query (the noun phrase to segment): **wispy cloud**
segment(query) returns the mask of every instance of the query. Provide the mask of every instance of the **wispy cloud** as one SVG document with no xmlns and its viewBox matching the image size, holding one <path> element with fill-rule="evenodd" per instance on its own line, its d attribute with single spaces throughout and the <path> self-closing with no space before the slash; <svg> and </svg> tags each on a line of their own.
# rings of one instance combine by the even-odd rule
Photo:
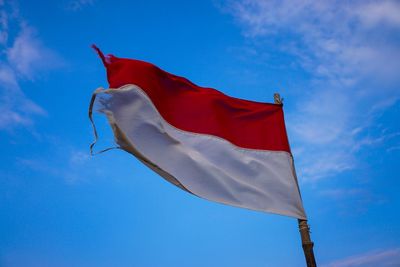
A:
<svg viewBox="0 0 400 267">
<path fill-rule="evenodd" d="M 33 117 L 39 115 L 46 115 L 46 111 L 25 96 L 20 87 L 15 72 L 9 65 L 0 63 L 0 84 L 1 82 L 0 91 L 0 130 L 9 130 L 17 126 L 28 126 L 33 124 Z"/>
<path fill-rule="evenodd" d="M 6 51 L 8 62 L 17 73 L 27 78 L 32 79 L 42 71 L 55 68 L 62 66 L 62 61 L 56 53 L 50 49 L 46 47 L 38 37 L 35 29 L 27 24 L 23 22 L 20 27 L 20 31 L 13 43 Z"/>
<path fill-rule="evenodd" d="M 367 190 L 358 188 L 356 189 L 333 189 L 321 191 L 320 192 L 321 195 L 327 197 L 333 198 L 337 200 L 345 198 L 357 196 L 362 195 L 369 195 L 369 193 Z"/>
<path fill-rule="evenodd" d="M 261 55 L 278 53 L 290 56 L 291 64 L 299 67 L 311 77 L 307 88 L 296 88 L 302 92 L 295 111 L 288 113 L 288 130 L 293 134 L 292 141 L 297 147 L 293 151 L 299 151 L 298 159 L 300 178 L 304 181 L 315 181 L 357 167 L 357 153 L 363 149 L 381 144 L 389 134 L 380 130 L 376 123 L 384 111 L 397 103 L 400 98 L 400 77 L 398 73 L 400 66 L 400 47 L 398 38 L 400 31 L 400 3 L 394 0 L 376 1 L 322 1 L 302 0 L 294 2 L 287 0 L 273 0 L 267 1 L 259 0 L 223 1 L 222 7 L 224 11 L 233 15 L 238 24 L 242 27 L 244 36 L 250 40 L 251 45 L 257 56 L 254 60 L 263 60 L 270 57 Z"/>
<path fill-rule="evenodd" d="M 394 249 L 382 250 L 377 250 L 368 252 L 364 254 L 352 256 L 344 259 L 338 260 L 321 266 L 326 267 L 373 267 L 377 266 L 384 267 L 394 267 L 400 265 L 400 248 L 392 248 Z"/>
<path fill-rule="evenodd" d="M 31 26 L 20 16 L 16 2 L 10 1 L 6 3 L 0 3 L 0 47 L 1 51 L 0 56 L 0 130 L 9 130 L 19 126 L 28 126 L 33 124 L 33 117 L 46 115 L 46 111 L 27 97 L 21 87 L 21 80 L 33 80 L 41 75 L 42 72 L 58 67 L 62 66 L 62 61 L 58 55 L 53 51 L 45 46 L 38 36 L 36 30 Z"/>
<path fill-rule="evenodd" d="M 396 27 L 400 27 L 400 16 L 398 12 L 400 8 L 400 3 L 392 1 L 384 1 L 380 2 L 367 2 L 366 4 L 362 5 L 360 9 L 354 11 L 359 17 L 363 22 L 365 27 L 373 27 L 379 24 L 385 24 L 390 25 Z"/>
<path fill-rule="evenodd" d="M 243 1 L 227 1 L 227 8 L 243 27 L 245 36 L 258 38 L 263 37 L 274 38 L 279 36 L 280 44 L 282 49 L 293 54 L 297 55 L 303 66 L 317 75 L 334 79 L 342 82 L 351 84 L 359 79 L 364 78 L 362 74 L 381 74 L 386 78 L 389 74 L 397 77 L 394 67 L 400 67 L 399 60 L 400 56 L 398 46 L 389 36 L 400 28 L 399 20 L 400 4 L 396 1 L 320 1 L 304 0 L 296 1 L 296 5 L 290 0 L 277 1 L 245 0 Z"/>
<path fill-rule="evenodd" d="M 90 182 L 90 178 L 93 174 L 97 177 L 101 176 L 102 172 L 94 161 L 90 161 L 90 156 L 88 151 L 85 152 L 68 146 L 63 143 L 57 143 L 56 147 L 54 147 L 54 153 L 51 157 L 45 156 L 37 156 L 30 158 L 25 157 L 15 159 L 19 169 L 25 168 L 37 173 L 41 173 L 62 179 L 66 184 L 71 185 L 88 182 Z"/>
<path fill-rule="evenodd" d="M 96 0 L 71 0 L 73 1 L 69 1 L 67 5 L 67 10 L 76 11 L 82 10 L 84 7 L 93 5 L 95 1 Z"/>
</svg>

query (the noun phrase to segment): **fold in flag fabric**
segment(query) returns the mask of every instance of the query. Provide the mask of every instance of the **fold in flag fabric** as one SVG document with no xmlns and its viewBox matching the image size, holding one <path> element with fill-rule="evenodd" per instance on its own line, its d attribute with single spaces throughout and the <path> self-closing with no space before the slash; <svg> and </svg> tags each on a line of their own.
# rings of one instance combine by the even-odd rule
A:
<svg viewBox="0 0 400 267">
<path fill-rule="evenodd" d="M 214 89 L 197 86 L 188 80 L 164 71 L 152 64 L 138 60 L 120 58 L 110 55 L 104 56 L 98 48 L 94 46 L 106 67 L 109 89 L 97 89 L 93 95 L 89 113 L 91 118 L 93 104 L 102 113 L 106 115 L 112 128 L 116 142 L 120 148 L 133 155 L 158 174 L 176 186 L 190 193 L 209 200 L 244 208 L 289 216 L 301 219 L 306 219 L 299 190 L 285 127 L 282 104 L 272 104 L 249 101 L 230 97 Z"/>
</svg>

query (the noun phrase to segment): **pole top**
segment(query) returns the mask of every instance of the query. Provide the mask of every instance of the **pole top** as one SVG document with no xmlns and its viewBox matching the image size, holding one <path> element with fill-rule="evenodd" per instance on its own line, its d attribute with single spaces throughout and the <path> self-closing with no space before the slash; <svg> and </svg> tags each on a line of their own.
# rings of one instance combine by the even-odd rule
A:
<svg viewBox="0 0 400 267">
<path fill-rule="evenodd" d="M 279 93 L 274 93 L 274 103 L 277 104 L 283 104 L 283 98 L 281 98 Z"/>
</svg>

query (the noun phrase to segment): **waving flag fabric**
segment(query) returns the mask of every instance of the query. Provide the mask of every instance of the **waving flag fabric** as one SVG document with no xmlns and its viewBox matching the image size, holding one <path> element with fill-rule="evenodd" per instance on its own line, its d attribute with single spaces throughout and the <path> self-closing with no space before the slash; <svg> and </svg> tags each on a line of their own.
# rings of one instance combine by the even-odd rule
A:
<svg viewBox="0 0 400 267">
<path fill-rule="evenodd" d="M 206 199 L 239 207 L 285 215 L 302 219 L 306 218 L 299 191 L 285 127 L 282 105 L 249 101 L 230 97 L 214 89 L 197 86 L 188 80 L 164 71 L 152 64 L 137 60 L 121 58 L 110 55 L 106 57 L 96 48 L 106 68 L 110 89 L 99 89 L 95 91 L 92 103 L 106 116 L 113 130 L 116 141 L 121 148 L 135 156 L 149 167 L 171 183 L 188 192 Z"/>
</svg>

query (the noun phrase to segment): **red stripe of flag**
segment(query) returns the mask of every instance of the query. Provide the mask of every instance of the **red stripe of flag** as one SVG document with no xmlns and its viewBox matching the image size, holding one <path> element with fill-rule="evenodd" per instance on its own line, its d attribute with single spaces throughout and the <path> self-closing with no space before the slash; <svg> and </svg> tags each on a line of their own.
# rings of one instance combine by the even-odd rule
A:
<svg viewBox="0 0 400 267">
<path fill-rule="evenodd" d="M 116 88 L 128 84 L 135 84 L 145 91 L 163 118 L 170 124 L 179 129 L 195 133 L 211 135 L 222 138 L 242 148 L 290 152 L 284 121 L 282 105 L 249 101 L 230 97 L 214 89 L 197 86 L 185 78 L 174 75 L 164 71 L 152 64 L 137 60 L 119 58 L 110 55 L 102 58 L 107 70 L 107 75 L 110 88 Z"/>
</svg>

